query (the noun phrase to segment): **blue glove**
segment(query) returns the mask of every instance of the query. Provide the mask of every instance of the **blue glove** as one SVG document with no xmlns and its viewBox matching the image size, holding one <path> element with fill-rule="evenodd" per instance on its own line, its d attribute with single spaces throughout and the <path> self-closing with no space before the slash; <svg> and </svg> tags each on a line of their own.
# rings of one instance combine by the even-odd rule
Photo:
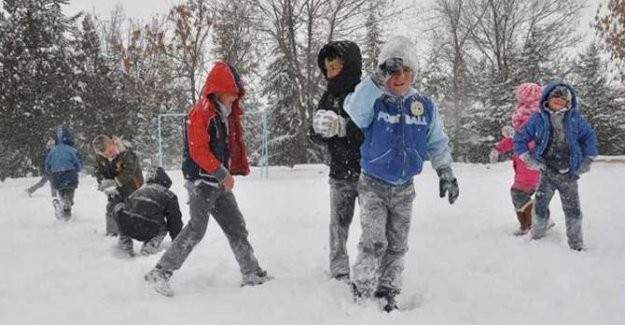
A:
<svg viewBox="0 0 625 325">
<path fill-rule="evenodd" d="M 400 72 L 401 67 L 403 67 L 403 59 L 399 58 L 389 58 L 379 65 L 378 68 L 371 78 L 375 85 L 379 88 L 384 88 L 386 83 L 394 73 Z"/>
</svg>

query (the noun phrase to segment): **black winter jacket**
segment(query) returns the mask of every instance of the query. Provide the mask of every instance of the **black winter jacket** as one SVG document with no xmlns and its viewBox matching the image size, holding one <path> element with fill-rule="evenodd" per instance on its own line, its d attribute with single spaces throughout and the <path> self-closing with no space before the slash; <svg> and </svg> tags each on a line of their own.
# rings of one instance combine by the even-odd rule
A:
<svg viewBox="0 0 625 325">
<path fill-rule="evenodd" d="M 153 178 L 146 179 L 146 183 L 128 197 L 123 213 L 118 215 L 118 222 L 120 227 L 121 233 L 141 241 L 146 241 L 154 237 L 166 228 L 172 240 L 176 237 L 181 230 L 183 225 L 177 197 L 169 188 L 172 184 L 171 180 L 161 167 L 158 170 Z"/>
<path fill-rule="evenodd" d="M 343 108 L 343 103 L 347 95 L 352 92 L 361 79 L 362 59 L 359 47 L 355 43 L 348 41 L 335 41 L 327 44 L 321 49 L 318 55 L 318 65 L 325 77 L 326 74 L 324 60 L 328 58 L 341 57 L 344 62 L 343 69 L 339 75 L 327 81 L 327 88 L 319 102 L 317 110 L 331 110 L 347 120 L 346 137 L 337 137 L 325 138 L 315 133 L 311 126 L 309 133 L 311 139 L 314 143 L 327 145 L 330 155 L 330 177 L 335 179 L 348 180 L 357 180 L 360 174 L 360 147 L 363 141 L 362 131 L 355 125 Z"/>
</svg>

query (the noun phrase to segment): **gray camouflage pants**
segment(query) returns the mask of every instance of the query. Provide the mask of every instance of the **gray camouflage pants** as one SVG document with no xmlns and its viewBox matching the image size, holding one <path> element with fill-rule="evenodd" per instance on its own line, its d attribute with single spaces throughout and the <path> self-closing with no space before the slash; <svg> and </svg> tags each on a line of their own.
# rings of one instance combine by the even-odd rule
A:
<svg viewBox="0 0 625 325">
<path fill-rule="evenodd" d="M 415 192 L 413 184 L 395 186 L 389 185 L 366 175 L 362 174 L 359 184 L 359 201 L 361 208 L 361 217 L 362 233 L 358 247 L 360 252 L 353 268 L 352 280 L 358 289 L 364 296 L 370 296 L 375 289 L 388 289 L 399 292 L 401 285 L 401 276 L 404 266 L 404 256 L 408 249 L 407 243 L 412 213 L 412 206 L 415 196 Z"/>
<path fill-rule="evenodd" d="M 330 186 L 330 201 L 331 205 L 330 222 L 329 230 L 330 234 L 330 253 L 329 257 L 330 263 L 330 270 L 332 277 L 342 276 L 350 274 L 349 265 L 349 258 L 347 254 L 346 244 L 349 232 L 350 225 L 353 219 L 355 204 L 358 193 L 358 180 L 341 180 L 330 178 L 329 182 Z"/>
<path fill-rule="evenodd" d="M 167 272 L 172 272 L 180 268 L 192 250 L 202 239 L 206 232 L 209 216 L 212 215 L 222 229 L 226 236 L 243 275 L 250 274 L 262 271 L 254 254 L 253 249 L 247 238 L 248 234 L 244 220 L 233 194 L 222 189 L 202 184 L 194 185 L 190 193 L 190 219 L 157 264 L 157 268 L 161 269 Z"/>
<path fill-rule="evenodd" d="M 568 175 L 557 174 L 549 171 L 542 173 L 540 183 L 536 191 L 535 200 L 534 212 L 532 224 L 532 239 L 538 239 L 544 236 L 548 226 L 550 216 L 548 207 L 550 202 L 554 195 L 556 190 L 559 192 L 565 216 L 566 230 L 569 247 L 573 249 L 581 249 L 583 246 L 582 221 L 582 216 L 578 191 L 578 186 L 577 177 L 572 178 Z"/>
</svg>

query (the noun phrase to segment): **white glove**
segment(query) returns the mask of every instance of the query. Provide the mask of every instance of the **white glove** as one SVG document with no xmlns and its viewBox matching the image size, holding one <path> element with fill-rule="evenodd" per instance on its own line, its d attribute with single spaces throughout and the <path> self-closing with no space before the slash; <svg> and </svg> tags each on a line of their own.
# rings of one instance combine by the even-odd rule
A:
<svg viewBox="0 0 625 325">
<path fill-rule="evenodd" d="M 313 118 L 313 130 L 319 134 L 323 137 L 328 138 L 335 136 L 344 137 L 346 134 L 346 120 L 342 117 L 338 115 L 333 111 L 323 110 L 317 110 Z"/>
<path fill-rule="evenodd" d="M 117 184 L 115 180 L 111 179 L 104 179 L 100 184 L 98 190 L 103 191 L 106 195 L 111 196 L 118 195 L 119 193 L 117 189 Z"/>
<path fill-rule="evenodd" d="M 532 158 L 528 152 L 527 152 L 519 156 L 519 157 L 526 165 L 529 169 L 539 171 L 544 171 L 546 170 L 546 166 L 542 163 Z"/>
<path fill-rule="evenodd" d="M 494 163 L 498 162 L 499 154 L 499 153 L 496 149 L 492 149 L 489 154 L 489 159 L 490 163 Z"/>
</svg>

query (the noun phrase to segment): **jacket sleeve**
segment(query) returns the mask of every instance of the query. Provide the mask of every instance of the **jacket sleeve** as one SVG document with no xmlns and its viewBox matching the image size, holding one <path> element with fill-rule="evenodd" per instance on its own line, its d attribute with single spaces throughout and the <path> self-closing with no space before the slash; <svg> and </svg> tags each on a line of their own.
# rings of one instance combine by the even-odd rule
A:
<svg viewBox="0 0 625 325">
<path fill-rule="evenodd" d="M 50 156 L 50 152 L 52 151 L 49 151 L 46 155 L 44 159 L 44 173 L 47 175 L 51 174 L 50 173 L 51 168 L 50 163 L 51 159 Z"/>
<path fill-rule="evenodd" d="M 228 170 L 223 165 L 214 155 L 209 147 L 210 139 L 208 132 L 208 117 L 203 114 L 198 110 L 193 110 L 189 115 L 187 129 L 187 135 L 189 154 L 192 160 L 204 171 L 215 177 L 222 183 L 228 174 Z"/>
<path fill-rule="evenodd" d="M 345 110 L 355 124 L 361 129 L 369 127 L 373 120 L 374 116 L 374 106 L 375 102 L 384 92 L 374 84 L 370 76 L 368 76 L 357 85 L 353 93 L 349 94 L 346 98 L 343 105 Z"/>
<path fill-rule="evenodd" d="M 438 109 L 435 104 L 431 102 L 433 113 L 432 120 L 427 133 L 427 154 L 433 168 L 437 170 L 443 167 L 450 167 L 452 160 L 449 144 L 449 139 L 444 130 L 444 126 L 440 115 Z"/>
<path fill-rule="evenodd" d="M 580 130 L 579 134 L 578 141 L 581 147 L 584 158 L 588 157 L 592 158 L 598 155 L 597 142 L 596 134 L 594 130 L 590 124 L 582 117 L 580 117 Z"/>
<path fill-rule="evenodd" d="M 139 167 L 139 163 L 137 155 L 131 151 L 127 151 L 124 156 L 123 164 L 123 168 L 115 178 L 116 182 L 121 186 L 128 185 L 133 187 L 133 180 L 135 176 L 135 172 Z"/>
<path fill-rule="evenodd" d="M 166 218 L 167 228 L 171 239 L 174 240 L 181 230 L 183 226 L 180 209 L 179 210 L 179 205 L 177 196 L 171 192 L 172 196 L 167 204 L 166 213 Z"/>
<path fill-rule="evenodd" d="M 510 136 L 499 141 L 495 146 L 495 150 L 501 154 L 505 154 L 510 152 L 513 151 L 513 140 Z"/>
<path fill-rule="evenodd" d="M 520 130 L 516 132 L 513 138 L 513 146 L 514 154 L 519 156 L 529 151 L 528 143 L 536 140 L 534 136 L 536 130 L 536 126 L 539 121 L 540 117 L 540 113 L 534 113 Z"/>
</svg>

